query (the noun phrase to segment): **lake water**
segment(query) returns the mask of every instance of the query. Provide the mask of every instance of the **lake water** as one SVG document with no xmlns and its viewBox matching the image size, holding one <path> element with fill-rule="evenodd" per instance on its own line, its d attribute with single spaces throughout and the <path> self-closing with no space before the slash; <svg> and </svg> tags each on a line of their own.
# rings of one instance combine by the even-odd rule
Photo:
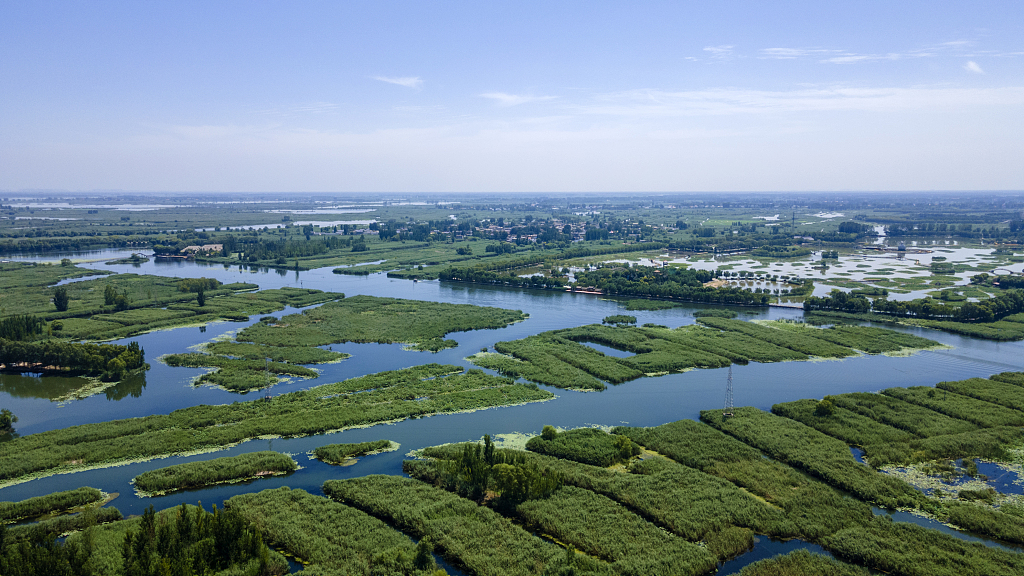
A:
<svg viewBox="0 0 1024 576">
<path fill-rule="evenodd" d="M 401 474 L 401 463 L 408 451 L 436 444 L 479 439 L 483 434 L 538 433 L 547 424 L 565 428 L 600 425 L 654 426 L 685 418 L 697 419 L 701 410 L 720 408 L 724 405 L 727 368 L 638 379 L 594 393 L 549 389 L 558 396 L 549 402 L 411 420 L 307 438 L 255 440 L 216 453 L 170 458 L 44 478 L 0 489 L 0 500 L 16 500 L 86 485 L 121 494 L 112 504 L 126 515 L 139 514 L 151 503 L 159 509 L 202 500 L 207 506 L 240 493 L 287 485 L 318 494 L 324 480 L 375 474 Z M 637 317 L 637 324 L 652 323 L 673 327 L 693 323 L 699 305 L 656 311 L 625 311 L 616 302 L 593 295 L 389 279 L 383 274 L 353 276 L 333 274 L 330 268 L 301 272 L 154 260 L 138 265 L 107 265 L 103 262 L 130 255 L 130 251 L 100 251 L 75 256 L 96 261 L 83 265 L 98 270 L 183 277 L 212 277 L 224 282 L 253 282 L 266 289 L 292 286 L 344 293 L 348 296 L 362 294 L 519 309 L 531 315 L 527 320 L 502 329 L 449 334 L 459 347 L 435 353 L 407 351 L 400 344 L 338 344 L 332 349 L 353 355 L 340 363 L 317 366 L 321 376 L 310 380 L 296 379 L 276 385 L 269 392 L 274 395 L 378 371 L 404 368 L 434 361 L 472 367 L 464 358 L 500 341 L 517 339 L 543 331 L 600 322 L 604 317 L 622 312 Z M 930 330 L 905 328 L 901 330 L 945 343 L 951 349 L 921 352 L 908 357 L 862 356 L 842 360 L 733 365 L 735 404 L 768 410 L 775 403 L 847 392 L 874 391 L 893 386 L 933 385 L 940 381 L 989 376 L 1002 371 L 1024 370 L 1024 344 L 981 341 Z M 242 395 L 208 387 L 193 387 L 189 381 L 203 369 L 171 368 L 156 360 L 161 355 L 179 352 L 250 325 L 255 319 L 245 322 L 227 322 L 148 333 L 118 342 L 139 341 L 153 369 L 141 377 L 85 399 L 60 401 L 76 383 L 54 378 L 4 375 L 0 382 L 0 403 L 18 415 L 17 432 L 24 435 L 72 425 L 168 412 L 182 407 L 253 400 L 266 391 Z M 145 499 L 135 496 L 130 480 L 141 472 L 174 464 L 267 449 L 293 454 L 303 468 L 290 475 Z M 371 441 L 384 438 L 401 443 L 402 450 L 363 458 L 351 467 L 332 466 L 308 458 L 307 452 L 327 443 Z M 775 309 L 738 309 L 741 319 L 799 318 L 801 310 Z M 775 550 L 766 543 L 755 550 Z M 297 312 L 291 308 L 275 315 Z"/>
</svg>

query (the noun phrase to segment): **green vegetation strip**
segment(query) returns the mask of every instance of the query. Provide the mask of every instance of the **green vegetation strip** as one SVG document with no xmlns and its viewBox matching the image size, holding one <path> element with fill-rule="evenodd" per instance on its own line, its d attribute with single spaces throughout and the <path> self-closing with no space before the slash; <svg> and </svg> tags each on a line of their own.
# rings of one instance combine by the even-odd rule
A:
<svg viewBox="0 0 1024 576">
<path fill-rule="evenodd" d="M 782 537 L 796 535 L 815 540 L 849 526 L 870 521 L 873 516 L 872 510 L 867 504 L 842 495 L 824 483 L 817 481 L 787 465 L 765 458 L 760 451 L 705 424 L 689 420 L 683 420 L 652 428 L 619 427 L 613 430 L 686 466 L 695 468 L 738 486 L 763 499 L 781 511 L 781 516 L 796 526 L 788 536 L 780 528 L 775 534 Z"/>
<path fill-rule="evenodd" d="M 318 376 L 317 371 L 301 366 L 277 362 L 270 363 L 263 360 L 237 359 L 207 354 L 193 353 L 167 355 L 161 358 L 164 363 L 173 367 L 212 367 L 218 370 L 201 375 L 193 381 L 194 385 L 208 384 L 221 387 L 234 392 L 244 392 L 254 389 L 263 388 L 278 382 L 278 378 L 269 374 L 289 375 L 307 378 L 314 378 Z"/>
<path fill-rule="evenodd" d="M 417 545 L 408 537 L 376 518 L 359 510 L 301 490 L 282 487 L 255 493 L 237 495 L 225 502 L 227 509 L 236 512 L 252 526 L 260 531 L 266 540 L 304 563 L 303 572 L 317 572 L 343 574 L 384 574 L 425 575 L 434 573 L 434 561 L 430 555 L 417 557 Z"/>
<path fill-rule="evenodd" d="M 291 364 L 318 364 L 335 362 L 349 357 L 349 354 L 327 350 L 321 348 L 304 346 L 267 346 L 241 342 L 221 341 L 215 341 L 205 345 L 205 350 L 211 354 L 241 358 L 252 360 L 264 360 L 268 358 L 274 362 L 285 362 Z"/>
<path fill-rule="evenodd" d="M 527 528 L 552 537 L 558 541 L 571 544 L 581 551 L 610 563 L 617 572 L 625 574 L 660 574 L 693 575 L 706 573 L 714 568 L 716 561 L 712 554 L 694 544 L 658 528 L 609 498 L 581 488 L 567 485 L 545 499 L 530 500 L 518 506 L 516 513 Z"/>
<path fill-rule="evenodd" d="M 355 507 L 381 519 L 418 538 L 428 538 L 448 562 L 477 576 L 511 576 L 543 573 L 546 567 L 562 556 L 557 546 L 543 541 L 490 509 L 419 481 L 402 477 L 373 475 L 349 480 L 330 480 L 324 483 L 323 490 L 333 500 Z"/>
<path fill-rule="evenodd" d="M 409 343 L 419 350 L 437 351 L 458 345 L 453 341 L 443 339 L 447 333 L 473 330 L 503 328 L 512 323 L 524 320 L 527 316 L 520 311 L 461 304 L 452 304 L 367 296 L 356 296 L 284 317 L 275 324 L 259 323 L 243 330 L 236 338 L 241 341 L 270 345 L 317 346 L 346 342 Z"/>
<path fill-rule="evenodd" d="M 735 526 L 778 537 L 789 537 L 797 535 L 796 527 L 784 517 L 782 511 L 756 499 L 727 481 L 665 459 L 655 459 L 634 463 L 628 473 L 537 454 L 527 454 L 527 463 L 535 464 L 543 476 L 556 478 L 563 484 L 589 490 L 612 499 L 651 522 L 691 542 L 698 542 L 714 534 Z M 457 460 L 462 450 L 458 445 L 428 448 L 423 455 L 440 461 L 406 461 L 406 471 L 412 476 L 430 481 L 442 480 L 447 473 L 443 460 Z"/>
<path fill-rule="evenodd" d="M 508 376 L 525 378 L 543 384 L 570 389 L 603 390 L 606 382 L 616 384 L 644 376 L 698 368 L 719 368 L 735 363 L 805 360 L 811 356 L 840 357 L 856 355 L 853 347 L 874 353 L 937 347 L 937 342 L 884 329 L 861 327 L 840 327 L 821 329 L 794 323 L 773 323 L 766 325 L 709 316 L 698 319 L 704 326 L 686 326 L 675 329 L 647 326 L 643 327 L 594 325 L 545 332 L 519 340 L 496 343 L 494 347 L 499 353 L 479 353 L 468 358 L 474 364 L 497 371 Z M 620 358 L 608 356 L 580 343 L 594 343 L 633 353 L 630 357 Z M 829 338 L 846 343 L 842 345 L 831 342 Z M 621 322 L 620 317 L 609 317 Z"/>
<path fill-rule="evenodd" d="M 78 514 L 58 516 L 37 523 L 16 525 L 5 528 L 6 540 L 17 542 L 35 542 L 44 541 L 47 535 L 62 535 L 86 529 L 95 525 L 120 520 L 123 514 L 117 509 L 112 507 L 93 509 Z M 6 554 L 0 554 L 1 558 Z M 4 574 L 11 573 L 5 571 Z"/>
<path fill-rule="evenodd" d="M 1003 381 L 994 379 L 971 378 L 967 380 L 952 382 L 940 382 L 935 386 L 939 389 L 968 396 L 976 399 L 1000 405 L 1011 409 L 1020 411 L 1024 410 L 1024 387 Z"/>
<path fill-rule="evenodd" d="M 701 420 L 729 434 L 779 460 L 810 473 L 832 485 L 848 491 L 865 500 L 890 508 L 909 507 L 916 508 L 926 500 L 922 495 L 901 480 L 884 475 L 856 461 L 845 442 L 838 440 L 801 423 L 752 408 L 736 408 L 734 417 L 724 418 L 721 410 L 701 410 Z"/>
<path fill-rule="evenodd" d="M 967 396 L 931 387 L 918 386 L 907 388 L 890 388 L 882 391 L 883 394 L 925 407 L 948 416 L 973 423 L 984 428 L 1003 426 L 1024 426 L 1024 413 L 1016 410 Z"/>
<path fill-rule="evenodd" d="M 545 428 L 544 434 L 531 438 L 526 445 L 527 450 L 538 453 L 601 467 L 606 467 L 626 461 L 640 453 L 640 447 L 624 436 L 613 436 L 599 429 L 584 428 L 558 433 L 552 428 Z"/>
<path fill-rule="evenodd" d="M 331 444 L 315 448 L 313 452 L 316 458 L 325 462 L 332 464 L 341 464 L 355 457 L 376 453 L 392 451 L 399 449 L 399 445 L 389 440 L 379 440 L 375 441 L 358 443 L 345 443 Z"/>
<path fill-rule="evenodd" d="M 787 517 L 797 523 L 805 537 L 818 543 L 844 560 L 894 574 L 918 575 L 931 574 L 955 574 L 953 566 L 968 573 L 1010 574 L 1024 564 L 1020 555 L 974 543 L 969 543 L 935 531 L 910 524 L 892 522 L 888 517 L 874 515 L 865 503 L 841 496 L 830 488 L 775 461 L 765 459 L 759 451 L 702 423 L 684 420 L 653 428 L 616 428 L 615 432 L 623 434 L 672 458 L 725 477 L 785 509 Z M 961 515 L 967 517 L 957 525 L 1012 542 L 1020 530 L 1020 522 L 1004 514 L 958 503 L 941 511 L 947 522 Z M 785 424 L 788 420 L 763 413 L 758 417 L 753 409 L 742 409 L 726 421 L 730 432 L 753 427 L 776 440 L 778 445 L 800 445 L 804 442 L 798 428 Z M 970 563 L 987 568 L 979 571 L 966 568 Z M 750 420 L 741 426 L 735 424 L 742 419 Z M 702 417 L 713 416 L 708 411 Z M 715 415 L 722 422 L 720 412 Z"/>
<path fill-rule="evenodd" d="M 465 372 L 458 366 L 430 364 L 401 370 L 374 374 L 277 396 L 268 401 L 257 401 L 217 406 L 202 405 L 178 410 L 168 414 L 82 425 L 20 437 L 0 444 L 0 482 L 8 484 L 37 476 L 169 455 L 221 448 L 266 435 L 294 437 L 315 434 L 406 418 L 547 400 L 554 396 L 531 385 L 518 385 L 507 379 L 490 376 L 476 370 Z"/>
<path fill-rule="evenodd" d="M 147 495 L 158 495 L 180 490 L 192 489 L 216 484 L 236 482 L 290 473 L 297 469 L 297 464 L 290 456 L 272 451 L 263 451 L 203 461 L 174 465 L 142 473 L 133 479 L 136 489 Z"/>
<path fill-rule="evenodd" d="M 873 573 L 866 568 L 845 563 L 825 555 L 812 553 L 804 549 L 800 549 L 790 553 L 755 562 L 744 567 L 735 575 L 742 576 L 868 576 Z"/>
<path fill-rule="evenodd" d="M 619 302 L 627 311 L 652 311 L 668 309 L 679 307 L 683 305 L 682 303 L 659 300 L 635 299 Z"/>
<path fill-rule="evenodd" d="M 7 523 L 63 511 L 97 502 L 103 499 L 103 493 L 98 489 L 87 487 L 82 487 L 77 489 L 53 493 L 48 495 L 31 498 L 17 502 L 0 502 L 0 523 Z"/>
</svg>

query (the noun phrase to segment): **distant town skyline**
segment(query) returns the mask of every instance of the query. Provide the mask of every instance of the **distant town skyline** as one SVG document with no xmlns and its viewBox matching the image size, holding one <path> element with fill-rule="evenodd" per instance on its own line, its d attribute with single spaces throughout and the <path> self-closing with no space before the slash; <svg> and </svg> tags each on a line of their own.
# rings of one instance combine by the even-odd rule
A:
<svg viewBox="0 0 1024 576">
<path fill-rule="evenodd" d="M 189 2 L 143 4 L 49 2 L 0 4 L 0 192 L 30 189 L 157 191 L 465 192 L 1023 190 L 1024 177 L 1024 6 L 1019 2 L 871 2 L 826 3 L 522 2 L 508 4 L 433 2 L 343 3 Z"/>
</svg>

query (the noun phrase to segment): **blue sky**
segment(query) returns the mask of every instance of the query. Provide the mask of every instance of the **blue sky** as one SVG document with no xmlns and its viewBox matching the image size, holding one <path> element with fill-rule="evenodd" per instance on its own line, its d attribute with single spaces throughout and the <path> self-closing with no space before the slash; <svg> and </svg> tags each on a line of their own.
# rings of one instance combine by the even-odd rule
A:
<svg viewBox="0 0 1024 576">
<path fill-rule="evenodd" d="M 1024 2 L 328 2 L 96 2 L 0 2 L 0 190 L 34 189 L 175 191 L 503 191 L 1024 190 Z"/>
</svg>

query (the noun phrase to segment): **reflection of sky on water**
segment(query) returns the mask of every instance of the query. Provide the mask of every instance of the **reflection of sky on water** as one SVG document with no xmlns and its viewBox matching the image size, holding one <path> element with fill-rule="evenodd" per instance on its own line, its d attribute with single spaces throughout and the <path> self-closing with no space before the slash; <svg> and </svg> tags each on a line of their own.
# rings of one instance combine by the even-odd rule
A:
<svg viewBox="0 0 1024 576">
<path fill-rule="evenodd" d="M 306 438 L 253 440 L 217 453 L 165 459 L 41 479 L 0 489 L 1 500 L 14 500 L 65 489 L 70 482 L 122 494 L 113 504 L 126 514 L 141 513 L 151 502 L 159 509 L 189 501 L 218 502 L 234 494 L 285 485 L 319 493 L 323 480 L 376 473 L 401 474 L 401 462 L 409 450 L 442 443 L 478 439 L 485 433 L 538 432 L 546 423 L 568 428 L 595 424 L 652 426 L 684 418 L 698 419 L 700 409 L 717 408 L 724 403 L 726 368 L 638 379 L 596 394 L 550 389 L 558 397 L 548 402 L 461 414 L 436 416 Z M 531 314 L 529 319 L 502 329 L 449 334 L 460 346 L 435 353 L 404 351 L 401 344 L 339 344 L 332 348 L 354 355 L 341 363 L 316 366 L 322 375 L 314 380 L 292 379 L 269 390 L 274 395 L 369 373 L 435 362 L 471 367 L 463 358 L 499 341 L 519 339 L 542 331 L 599 322 L 608 315 L 623 313 L 637 317 L 638 324 L 653 323 L 673 327 L 693 323 L 692 311 L 708 307 L 696 305 L 657 311 L 624 311 L 617 302 L 594 295 L 390 279 L 383 274 L 353 276 L 332 274 L 331 268 L 281 274 L 266 269 L 153 260 L 139 265 L 105 265 L 105 261 L 130 255 L 130 251 L 89 252 L 98 261 L 85 265 L 92 269 L 183 277 L 213 277 L 225 282 L 255 282 L 265 289 L 292 286 L 355 294 L 397 297 L 518 309 Z M 908 357 L 864 356 L 844 360 L 733 365 L 736 404 L 768 409 L 775 403 L 853 391 L 873 391 L 892 386 L 933 385 L 938 382 L 1024 369 L 1023 344 L 982 341 L 916 328 L 898 329 L 949 344 L 953 349 L 924 352 Z M 143 346 L 152 368 L 141 381 L 57 408 L 46 398 L 14 395 L 0 390 L 0 401 L 19 415 L 18 433 L 27 434 L 84 423 L 163 413 L 188 406 L 248 401 L 261 397 L 265 392 L 240 395 L 208 387 L 191 387 L 190 380 L 205 370 L 168 367 L 155 359 L 163 354 L 179 352 L 250 325 L 253 321 L 223 322 L 207 325 L 205 333 L 192 326 L 131 337 Z M 304 468 L 289 476 L 146 499 L 134 497 L 130 480 L 142 471 L 173 464 L 272 448 L 297 455 Z M 340 468 L 304 459 L 303 453 L 323 444 L 374 440 L 384 437 L 402 443 L 401 451 L 364 458 L 355 466 Z M 742 319 L 800 318 L 800 310 L 734 308 Z M 296 310 L 273 313 L 279 317 Z"/>
</svg>

